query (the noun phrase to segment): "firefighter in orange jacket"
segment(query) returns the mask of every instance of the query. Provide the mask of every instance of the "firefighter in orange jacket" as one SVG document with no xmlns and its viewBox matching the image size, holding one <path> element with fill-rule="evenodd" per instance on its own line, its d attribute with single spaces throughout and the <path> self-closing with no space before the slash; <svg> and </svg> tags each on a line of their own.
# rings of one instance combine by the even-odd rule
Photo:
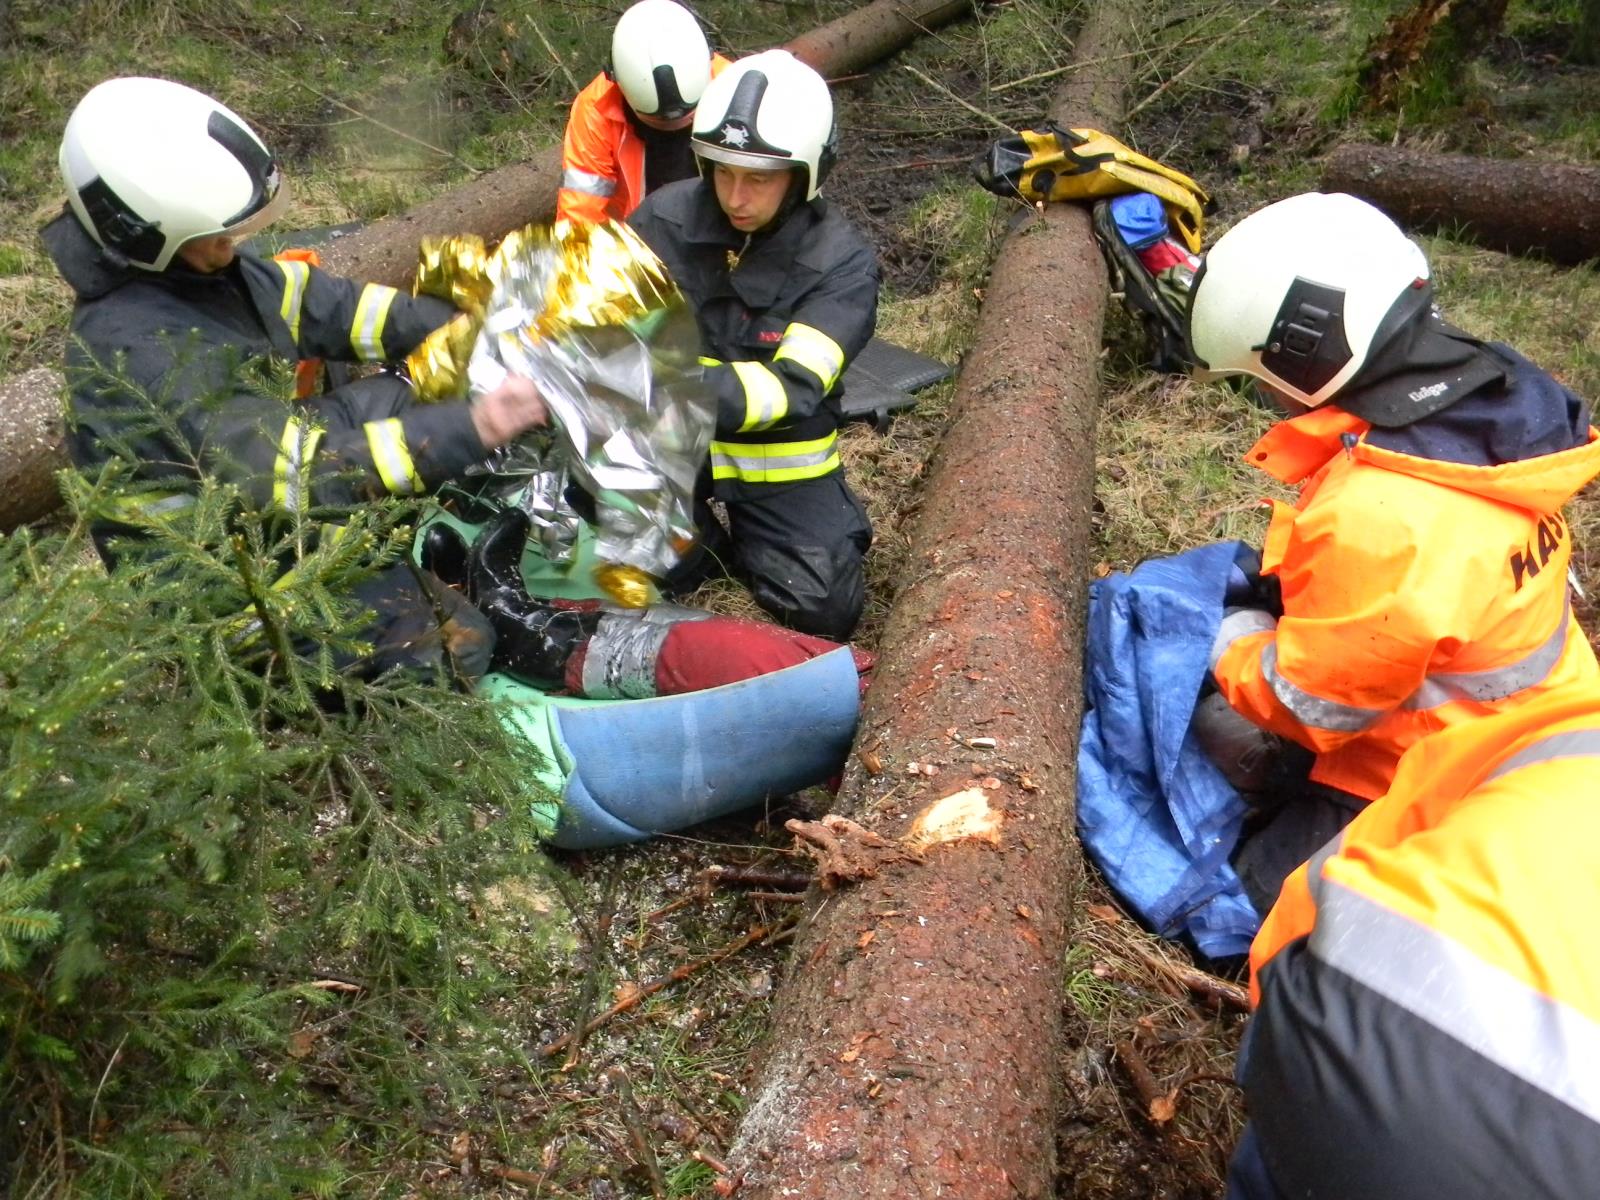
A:
<svg viewBox="0 0 1600 1200">
<path fill-rule="evenodd" d="M 1520 706 L 1549 692 L 1600 680 L 1593 653 L 1570 611 L 1567 578 L 1572 539 L 1560 507 L 1600 470 L 1600 441 L 1583 403 L 1553 378 L 1503 344 L 1484 343 L 1445 323 L 1433 308 L 1428 265 L 1421 251 L 1380 211 L 1352 196 L 1309 193 L 1268 206 L 1237 224 L 1207 253 L 1192 294 L 1189 334 L 1199 376 L 1253 375 L 1290 414 L 1249 451 L 1248 461 L 1301 492 L 1294 506 L 1276 502 L 1262 552 L 1262 573 L 1281 590 L 1281 612 L 1246 608 L 1227 615 L 1211 656 L 1216 685 L 1233 710 L 1257 726 L 1314 752 L 1308 789 L 1325 814 L 1308 821 L 1308 805 L 1287 802 L 1243 848 L 1236 862 L 1259 909 L 1269 907 L 1279 881 L 1365 802 L 1386 793 L 1401 753 L 1431 732 Z"/>
<path fill-rule="evenodd" d="M 708 83 L 729 61 L 713 55 L 695 18 L 674 0 L 640 0 L 625 12 L 614 29 L 609 65 L 582 90 L 572 105 L 563 145 L 563 176 L 557 199 L 557 218 L 593 222 L 627 218 L 648 193 L 667 183 L 696 176 L 696 165 L 690 145 L 690 127 L 696 106 Z"/>
<path fill-rule="evenodd" d="M 1541 697 L 1502 715 L 1456 726 L 1421 742 L 1403 758 L 1389 793 L 1362 811 L 1338 838 L 1292 875 L 1251 949 L 1252 992 L 1256 1007 L 1239 1069 L 1251 1118 L 1230 1170 L 1229 1199 L 1491 1200 L 1594 1195 L 1600 1170 L 1600 969 L 1591 926 L 1600 900 L 1600 688 L 1581 687 Z"/>
</svg>

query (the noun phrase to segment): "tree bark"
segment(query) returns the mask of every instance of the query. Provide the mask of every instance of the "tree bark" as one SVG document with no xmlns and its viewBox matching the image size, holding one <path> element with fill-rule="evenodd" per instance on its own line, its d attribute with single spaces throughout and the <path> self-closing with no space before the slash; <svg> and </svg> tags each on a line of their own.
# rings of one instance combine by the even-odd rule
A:
<svg viewBox="0 0 1600 1200">
<path fill-rule="evenodd" d="M 1600 194 L 1600 167 L 1529 160 L 1499 160 L 1348 143 L 1335 149 L 1324 161 L 1322 175 L 1325 190 L 1349 192 L 1376 204 L 1404 225 L 1461 232 L 1489 248 L 1540 255 L 1572 265 L 1600 257 L 1600 209 L 1594 202 Z"/>
<path fill-rule="evenodd" d="M 55 472 L 69 465 L 62 422 L 64 383 L 61 373 L 42 366 L 0 382 L 0 481 L 0 532 L 48 514 L 62 503 L 55 483 Z"/>
<path fill-rule="evenodd" d="M 859 877 L 817 896 L 794 953 L 747 1113 L 728 1160 L 741 1200 L 960 1196 L 964 1200 L 1041 1199 L 1053 1193 L 1063 1001 L 1060 989 L 1069 918 L 1082 866 L 1073 821 L 1085 585 L 1092 572 L 1090 546 L 1099 355 L 1108 287 L 1086 208 L 1059 204 L 1024 216 L 1001 249 L 985 295 L 975 343 L 958 382 L 952 421 L 927 479 L 907 573 L 884 635 L 853 758 L 827 829 L 795 828 L 827 846 L 822 878 Z M 1111 127 L 1121 109 L 1130 11 L 1116 2 L 1096 6 L 1077 42 L 1078 60 L 1097 64 L 1057 94 L 1050 114 L 1060 125 Z M 998 843 L 980 836 L 945 841 L 915 836 L 938 801 L 959 794 L 998 825 Z"/>
<path fill-rule="evenodd" d="M 552 219 L 561 171 L 561 150 L 555 145 L 527 161 L 489 171 L 405 213 L 386 218 L 331 243 L 322 251 L 323 266 L 331 273 L 407 289 L 415 269 L 420 239 L 426 235 L 476 232 L 493 243 L 515 228 Z M 0 531 L 47 514 L 60 504 L 53 473 L 69 466 L 60 425 L 60 408 L 21 400 L 21 379 L 0 382 L 0 505 Z M 875 0 L 858 10 L 796 38 L 787 47 L 825 76 L 847 74 L 901 49 L 923 32 L 952 21 L 970 11 L 973 0 Z M 51 387 L 31 381 L 27 386 L 35 400 Z M 55 396 L 64 396 L 64 385 L 58 373 L 52 373 Z"/>
</svg>

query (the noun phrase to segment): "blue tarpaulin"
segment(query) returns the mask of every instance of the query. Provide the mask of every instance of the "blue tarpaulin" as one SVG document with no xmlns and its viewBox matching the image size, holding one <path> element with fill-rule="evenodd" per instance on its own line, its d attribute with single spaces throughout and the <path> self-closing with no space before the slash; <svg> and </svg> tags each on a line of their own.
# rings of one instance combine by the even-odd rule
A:
<svg viewBox="0 0 1600 1200">
<path fill-rule="evenodd" d="M 1230 575 L 1237 579 L 1236 559 L 1252 553 L 1239 542 L 1226 542 L 1143 563 L 1132 572 L 1094 582 L 1090 592 L 1085 679 L 1087 707 L 1079 751 L 1077 818 L 1084 846 L 1113 888 L 1141 919 L 1163 937 L 1189 937 L 1199 951 L 1212 959 L 1246 953 L 1259 921 L 1228 858 L 1237 841 L 1246 805 L 1187 731 L 1208 667 L 1208 654 L 1222 617 Z"/>
</svg>

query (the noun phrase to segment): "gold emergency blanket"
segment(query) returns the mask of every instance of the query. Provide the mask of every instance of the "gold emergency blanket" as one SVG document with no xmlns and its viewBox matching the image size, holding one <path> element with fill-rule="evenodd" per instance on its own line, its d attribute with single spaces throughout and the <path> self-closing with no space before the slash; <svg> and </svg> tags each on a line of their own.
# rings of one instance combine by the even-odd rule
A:
<svg viewBox="0 0 1600 1200">
<path fill-rule="evenodd" d="M 560 223 L 551 228 L 530 227 L 509 235 L 492 254 L 473 236 L 425 241 L 415 291 L 451 300 L 464 314 L 429 337 L 407 360 L 421 399 L 486 394 L 511 372 L 533 380 L 550 408 L 552 436 L 536 432 L 499 457 L 509 473 L 531 477 L 523 493 L 540 511 L 531 512 L 547 552 L 570 511 L 554 501 L 567 475 L 595 500 L 597 581 L 620 603 L 638 606 L 648 602 L 650 577 L 664 576 L 692 541 L 694 483 L 708 452 L 715 418 L 715 399 L 701 377 L 698 330 L 692 314 L 658 258 L 627 226 L 612 221 L 597 225 Z"/>
</svg>

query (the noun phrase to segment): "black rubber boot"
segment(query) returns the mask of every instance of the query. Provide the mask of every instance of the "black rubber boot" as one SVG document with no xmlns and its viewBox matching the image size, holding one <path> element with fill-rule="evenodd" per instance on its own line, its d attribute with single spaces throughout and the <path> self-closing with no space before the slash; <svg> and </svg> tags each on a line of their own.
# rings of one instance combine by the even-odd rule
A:
<svg viewBox="0 0 1600 1200">
<path fill-rule="evenodd" d="M 513 507 L 498 514 L 484 527 L 470 551 L 468 593 L 493 626 L 497 639 L 491 667 L 526 683 L 549 690 L 564 687 L 565 668 L 574 651 L 593 635 L 601 613 L 562 607 L 528 596 L 519 566 L 530 527 L 528 515 Z"/>
<path fill-rule="evenodd" d="M 468 582 L 468 548 L 460 532 L 452 526 L 437 521 L 428 527 L 423 535 L 420 556 L 421 566 L 450 586 L 465 587 Z"/>
</svg>

